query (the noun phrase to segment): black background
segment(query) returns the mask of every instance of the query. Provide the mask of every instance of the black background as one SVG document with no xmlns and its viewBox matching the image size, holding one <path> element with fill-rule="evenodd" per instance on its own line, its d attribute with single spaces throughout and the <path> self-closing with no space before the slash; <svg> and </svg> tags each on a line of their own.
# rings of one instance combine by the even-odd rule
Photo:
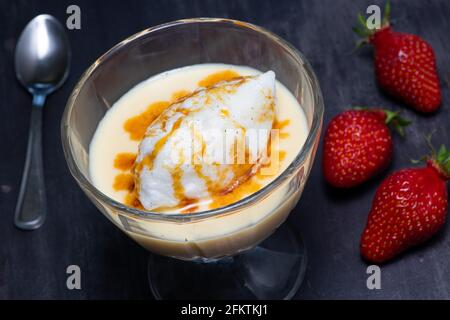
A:
<svg viewBox="0 0 450 320">
<path fill-rule="evenodd" d="M 0 298 L 78 299 L 83 298 L 109 299 L 152 298 L 147 282 L 146 271 L 147 252 L 129 239 L 102 216 L 79 189 L 66 167 L 60 140 L 60 121 L 67 98 L 80 75 L 100 55 L 119 41 L 147 27 L 177 19 L 203 16 L 239 19 L 260 25 L 280 35 L 302 51 L 314 68 L 323 90 L 325 103 L 325 122 L 349 105 L 383 106 L 403 110 L 404 116 L 414 120 L 406 139 L 395 138 L 395 156 L 389 171 L 410 165 L 410 158 L 418 158 L 427 152 L 423 136 L 435 129 L 435 144 L 449 142 L 449 102 L 450 2 L 417 0 L 392 1 L 392 19 L 396 30 L 422 35 L 435 49 L 442 86 L 443 102 L 441 110 L 432 116 L 419 115 L 382 94 L 377 87 L 373 76 L 372 53 L 370 49 L 363 49 L 356 53 L 352 52 L 356 38 L 351 30 L 358 12 L 364 12 L 369 4 L 384 5 L 379 1 L 349 1 L 340 0 L 280 1 L 233 0 L 221 1 L 100 1 L 0 0 L 0 206 Z M 359 240 L 376 186 L 384 175 L 351 192 L 338 192 L 328 187 L 323 180 L 320 167 L 321 149 L 301 200 L 289 218 L 296 231 L 302 234 L 308 249 L 309 261 L 305 281 L 295 297 L 301 299 L 347 298 L 372 299 L 450 298 L 450 234 L 447 226 L 431 241 L 382 267 L 382 289 L 370 291 L 366 286 L 366 264 L 360 259 L 358 251 Z M 37 14 L 50 13 L 63 22 L 67 20 L 66 7 L 76 3 L 81 9 L 81 30 L 68 31 L 73 53 L 70 75 L 66 84 L 49 98 L 45 108 L 43 142 L 48 205 L 48 220 L 42 228 L 33 232 L 22 232 L 13 227 L 13 216 L 25 155 L 31 100 L 27 92 L 16 81 L 13 66 L 13 54 L 16 41 L 26 23 Z M 82 290 L 69 291 L 66 287 L 66 267 L 72 264 L 80 265 L 82 272 Z"/>
</svg>

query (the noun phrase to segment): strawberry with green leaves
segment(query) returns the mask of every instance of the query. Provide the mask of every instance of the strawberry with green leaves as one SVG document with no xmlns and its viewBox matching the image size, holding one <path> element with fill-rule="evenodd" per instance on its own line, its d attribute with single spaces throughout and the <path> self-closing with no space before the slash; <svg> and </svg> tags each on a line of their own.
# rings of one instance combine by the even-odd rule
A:
<svg viewBox="0 0 450 320">
<path fill-rule="evenodd" d="M 393 145 L 389 125 L 393 126 L 403 136 L 403 127 L 409 124 L 410 122 L 400 117 L 399 112 L 395 112 L 383 109 L 371 109 L 361 108 L 358 110 L 352 109 L 343 112 L 339 114 L 330 121 L 325 134 L 323 148 L 323 170 L 324 176 L 328 183 L 335 187 L 348 188 L 356 186 L 371 178 L 388 166 L 392 157 Z"/>
<path fill-rule="evenodd" d="M 361 15 L 358 16 L 358 26 L 353 30 L 364 39 L 359 44 L 370 43 L 374 48 L 374 58 L 376 78 L 381 88 L 391 95 L 396 97 L 408 105 L 417 110 L 424 113 L 430 113 L 436 111 L 439 107 L 441 103 L 441 96 L 440 85 L 436 67 L 435 55 L 432 47 L 427 42 L 417 35 L 402 33 L 394 31 L 389 24 L 390 7 L 389 2 L 386 2 L 385 15 L 381 28 L 377 30 L 371 30 L 367 28 L 365 18 Z"/>
<path fill-rule="evenodd" d="M 432 156 L 427 159 L 425 167 L 404 169 L 393 173 L 382 182 L 376 192 L 368 218 L 367 224 L 361 238 L 360 251 L 363 258 L 372 263 L 382 263 L 391 259 L 409 248 L 424 242 L 433 236 L 444 224 L 446 220 L 448 205 L 446 182 L 450 177 L 450 151 L 442 145 L 438 152 L 433 152 Z"/>
</svg>

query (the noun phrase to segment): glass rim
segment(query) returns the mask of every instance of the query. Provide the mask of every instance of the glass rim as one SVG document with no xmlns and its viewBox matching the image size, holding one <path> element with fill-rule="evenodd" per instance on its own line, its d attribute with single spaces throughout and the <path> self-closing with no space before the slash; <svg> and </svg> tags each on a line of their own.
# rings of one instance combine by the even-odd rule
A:
<svg viewBox="0 0 450 320">
<path fill-rule="evenodd" d="M 189 221 L 217 216 L 231 212 L 237 208 L 251 205 L 268 194 L 279 186 L 301 165 L 313 146 L 315 139 L 321 128 L 324 110 L 323 99 L 318 80 L 309 63 L 301 53 L 292 45 L 273 33 L 261 27 L 249 23 L 231 19 L 202 17 L 202 18 L 181 19 L 145 29 L 121 41 L 98 58 L 80 77 L 70 95 L 61 120 L 61 136 L 64 154 L 71 174 L 80 185 L 101 201 L 107 203 L 122 214 L 126 214 L 132 217 L 157 220 Z M 150 33 L 184 24 L 194 24 L 196 23 L 220 23 L 231 24 L 258 32 L 275 42 L 288 52 L 303 69 L 312 89 L 313 106 L 313 116 L 308 135 L 302 147 L 294 159 L 282 173 L 271 182 L 256 192 L 236 202 L 220 208 L 190 213 L 164 213 L 141 210 L 130 207 L 109 197 L 93 185 L 86 176 L 82 173 L 77 164 L 74 157 L 69 135 L 69 119 L 81 88 L 100 65 L 124 46 Z"/>
</svg>

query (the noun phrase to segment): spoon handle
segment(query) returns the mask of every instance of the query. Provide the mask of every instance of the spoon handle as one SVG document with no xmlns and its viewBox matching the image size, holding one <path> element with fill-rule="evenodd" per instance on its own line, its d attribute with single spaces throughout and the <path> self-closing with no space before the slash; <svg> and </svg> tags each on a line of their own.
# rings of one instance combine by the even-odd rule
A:
<svg viewBox="0 0 450 320">
<path fill-rule="evenodd" d="M 33 105 L 31 113 L 30 125 L 25 164 L 23 172 L 19 194 L 15 212 L 15 226 L 20 229 L 25 230 L 33 230 L 39 228 L 45 220 L 47 210 L 46 205 L 45 184 L 44 180 L 42 156 L 42 112 L 45 99 L 45 95 L 33 95 Z"/>
</svg>

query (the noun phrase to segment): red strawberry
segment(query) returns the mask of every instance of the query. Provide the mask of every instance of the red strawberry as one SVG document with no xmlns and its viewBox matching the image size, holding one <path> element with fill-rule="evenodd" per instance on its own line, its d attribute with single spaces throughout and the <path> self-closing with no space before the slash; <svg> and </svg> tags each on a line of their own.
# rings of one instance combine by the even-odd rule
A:
<svg viewBox="0 0 450 320">
<path fill-rule="evenodd" d="M 365 109 L 361 110 L 348 110 L 334 117 L 329 124 L 324 137 L 323 158 L 323 170 L 325 178 L 330 184 L 336 187 L 349 188 L 357 185 L 369 179 L 385 168 L 391 160 L 393 147 L 392 144 L 391 134 L 387 124 L 392 123 L 396 126 L 397 130 L 402 134 L 402 127 L 409 124 L 409 122 L 399 117 L 397 112 L 380 109 Z"/>
<path fill-rule="evenodd" d="M 435 234 L 443 225 L 446 219 L 448 204 L 447 197 L 446 182 L 450 177 L 450 152 L 443 145 L 438 154 L 427 160 L 427 166 L 422 168 L 410 168 L 397 171 L 384 180 L 377 190 L 372 205 L 365 230 L 362 235 L 360 248 L 361 254 L 366 260 L 376 263 L 383 263 L 409 248 L 425 241 Z"/>
<path fill-rule="evenodd" d="M 363 17 L 359 15 L 359 27 L 354 28 L 354 31 L 365 38 L 361 43 L 367 42 L 374 46 L 375 51 L 375 55 L 374 59 L 376 76 L 380 87 L 390 94 L 398 98 L 420 112 L 429 113 L 438 109 L 441 102 L 441 96 L 439 80 L 436 69 L 435 55 L 431 46 L 424 40 L 417 35 L 395 32 L 389 25 L 388 19 L 390 7 L 387 2 L 385 12 L 385 17 L 381 29 L 377 30 L 369 30 Z"/>
</svg>

